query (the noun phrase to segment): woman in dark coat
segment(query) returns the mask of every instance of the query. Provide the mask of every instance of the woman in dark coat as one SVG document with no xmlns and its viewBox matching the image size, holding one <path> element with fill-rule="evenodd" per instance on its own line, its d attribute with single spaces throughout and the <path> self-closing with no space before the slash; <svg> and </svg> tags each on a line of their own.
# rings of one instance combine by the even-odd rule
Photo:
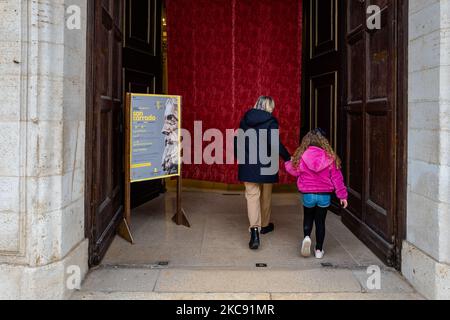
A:
<svg viewBox="0 0 450 320">
<path fill-rule="evenodd" d="M 270 223 L 272 190 L 273 184 L 279 182 L 279 155 L 285 161 L 289 161 L 291 157 L 289 153 L 279 139 L 279 125 L 277 120 L 272 114 L 275 108 L 275 104 L 273 98 L 266 96 L 262 96 L 258 100 L 254 108 L 248 111 L 241 120 L 239 132 L 235 140 L 235 151 L 239 164 L 239 181 L 243 182 L 245 186 L 245 194 L 247 202 L 251 236 L 249 245 L 250 249 L 255 250 L 259 248 L 260 244 L 260 240 L 259 233 L 264 234 L 274 231 L 274 223 Z M 272 150 L 277 153 L 272 156 Z"/>
</svg>

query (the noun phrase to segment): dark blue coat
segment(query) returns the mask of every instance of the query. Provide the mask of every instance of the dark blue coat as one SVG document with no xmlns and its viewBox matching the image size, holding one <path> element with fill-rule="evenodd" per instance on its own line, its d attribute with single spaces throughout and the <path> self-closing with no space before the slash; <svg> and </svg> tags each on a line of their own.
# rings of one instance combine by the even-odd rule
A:
<svg viewBox="0 0 450 320">
<path fill-rule="evenodd" d="M 260 130 L 267 130 L 267 135 L 269 139 L 266 140 L 268 153 L 270 156 L 271 144 L 270 138 L 271 136 L 271 130 L 279 130 L 279 125 L 277 119 L 270 113 L 265 111 L 254 109 L 250 109 L 245 115 L 241 121 L 240 128 L 245 132 L 250 129 L 254 129 L 256 132 L 258 144 L 257 142 L 258 159 L 256 164 L 250 164 L 250 158 L 249 154 L 250 150 L 249 140 L 247 138 L 245 145 L 238 145 L 238 137 L 235 138 L 235 155 L 237 156 L 238 148 L 245 148 L 246 159 L 245 164 L 239 164 L 238 180 L 242 182 L 263 183 L 277 183 L 279 180 L 279 176 L 278 172 L 273 175 L 261 175 L 261 169 L 265 167 L 270 167 L 270 165 L 263 165 L 260 160 L 259 154 L 260 142 Z M 279 143 L 279 154 L 284 161 L 289 161 L 291 157 L 289 153 L 280 140 Z"/>
</svg>

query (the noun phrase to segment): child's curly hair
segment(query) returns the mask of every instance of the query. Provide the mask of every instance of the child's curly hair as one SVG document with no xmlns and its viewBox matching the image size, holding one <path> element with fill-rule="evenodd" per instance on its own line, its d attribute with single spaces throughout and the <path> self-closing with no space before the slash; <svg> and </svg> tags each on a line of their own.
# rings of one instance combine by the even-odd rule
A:
<svg viewBox="0 0 450 320">
<path fill-rule="evenodd" d="M 304 137 L 300 146 L 296 151 L 292 159 L 294 167 L 298 167 L 301 159 L 302 159 L 303 155 L 309 147 L 313 146 L 321 148 L 326 151 L 329 156 L 334 159 L 336 167 L 340 170 L 342 166 L 342 162 L 338 155 L 335 152 L 329 142 L 324 133 L 321 129 L 315 129 L 310 132 Z"/>
</svg>

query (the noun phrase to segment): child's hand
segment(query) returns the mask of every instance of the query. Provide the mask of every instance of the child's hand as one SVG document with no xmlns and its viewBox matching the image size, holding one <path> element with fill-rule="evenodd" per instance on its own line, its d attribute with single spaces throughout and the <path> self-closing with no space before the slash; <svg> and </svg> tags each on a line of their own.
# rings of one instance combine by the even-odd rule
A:
<svg viewBox="0 0 450 320">
<path fill-rule="evenodd" d="M 345 210 L 348 206 L 348 201 L 346 200 L 340 200 L 341 207 L 342 206 Z"/>
</svg>

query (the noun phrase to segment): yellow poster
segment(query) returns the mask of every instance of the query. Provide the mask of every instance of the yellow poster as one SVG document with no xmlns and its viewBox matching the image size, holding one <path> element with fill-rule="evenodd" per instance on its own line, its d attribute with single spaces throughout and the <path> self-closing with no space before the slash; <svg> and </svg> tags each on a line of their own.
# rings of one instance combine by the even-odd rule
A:
<svg viewBox="0 0 450 320">
<path fill-rule="evenodd" d="M 175 96 L 134 94 L 129 94 L 130 130 L 129 136 L 130 140 L 130 152 L 129 157 L 130 169 L 130 180 L 132 183 L 178 176 L 181 174 L 181 123 L 180 119 L 181 111 L 181 96 Z"/>
</svg>

